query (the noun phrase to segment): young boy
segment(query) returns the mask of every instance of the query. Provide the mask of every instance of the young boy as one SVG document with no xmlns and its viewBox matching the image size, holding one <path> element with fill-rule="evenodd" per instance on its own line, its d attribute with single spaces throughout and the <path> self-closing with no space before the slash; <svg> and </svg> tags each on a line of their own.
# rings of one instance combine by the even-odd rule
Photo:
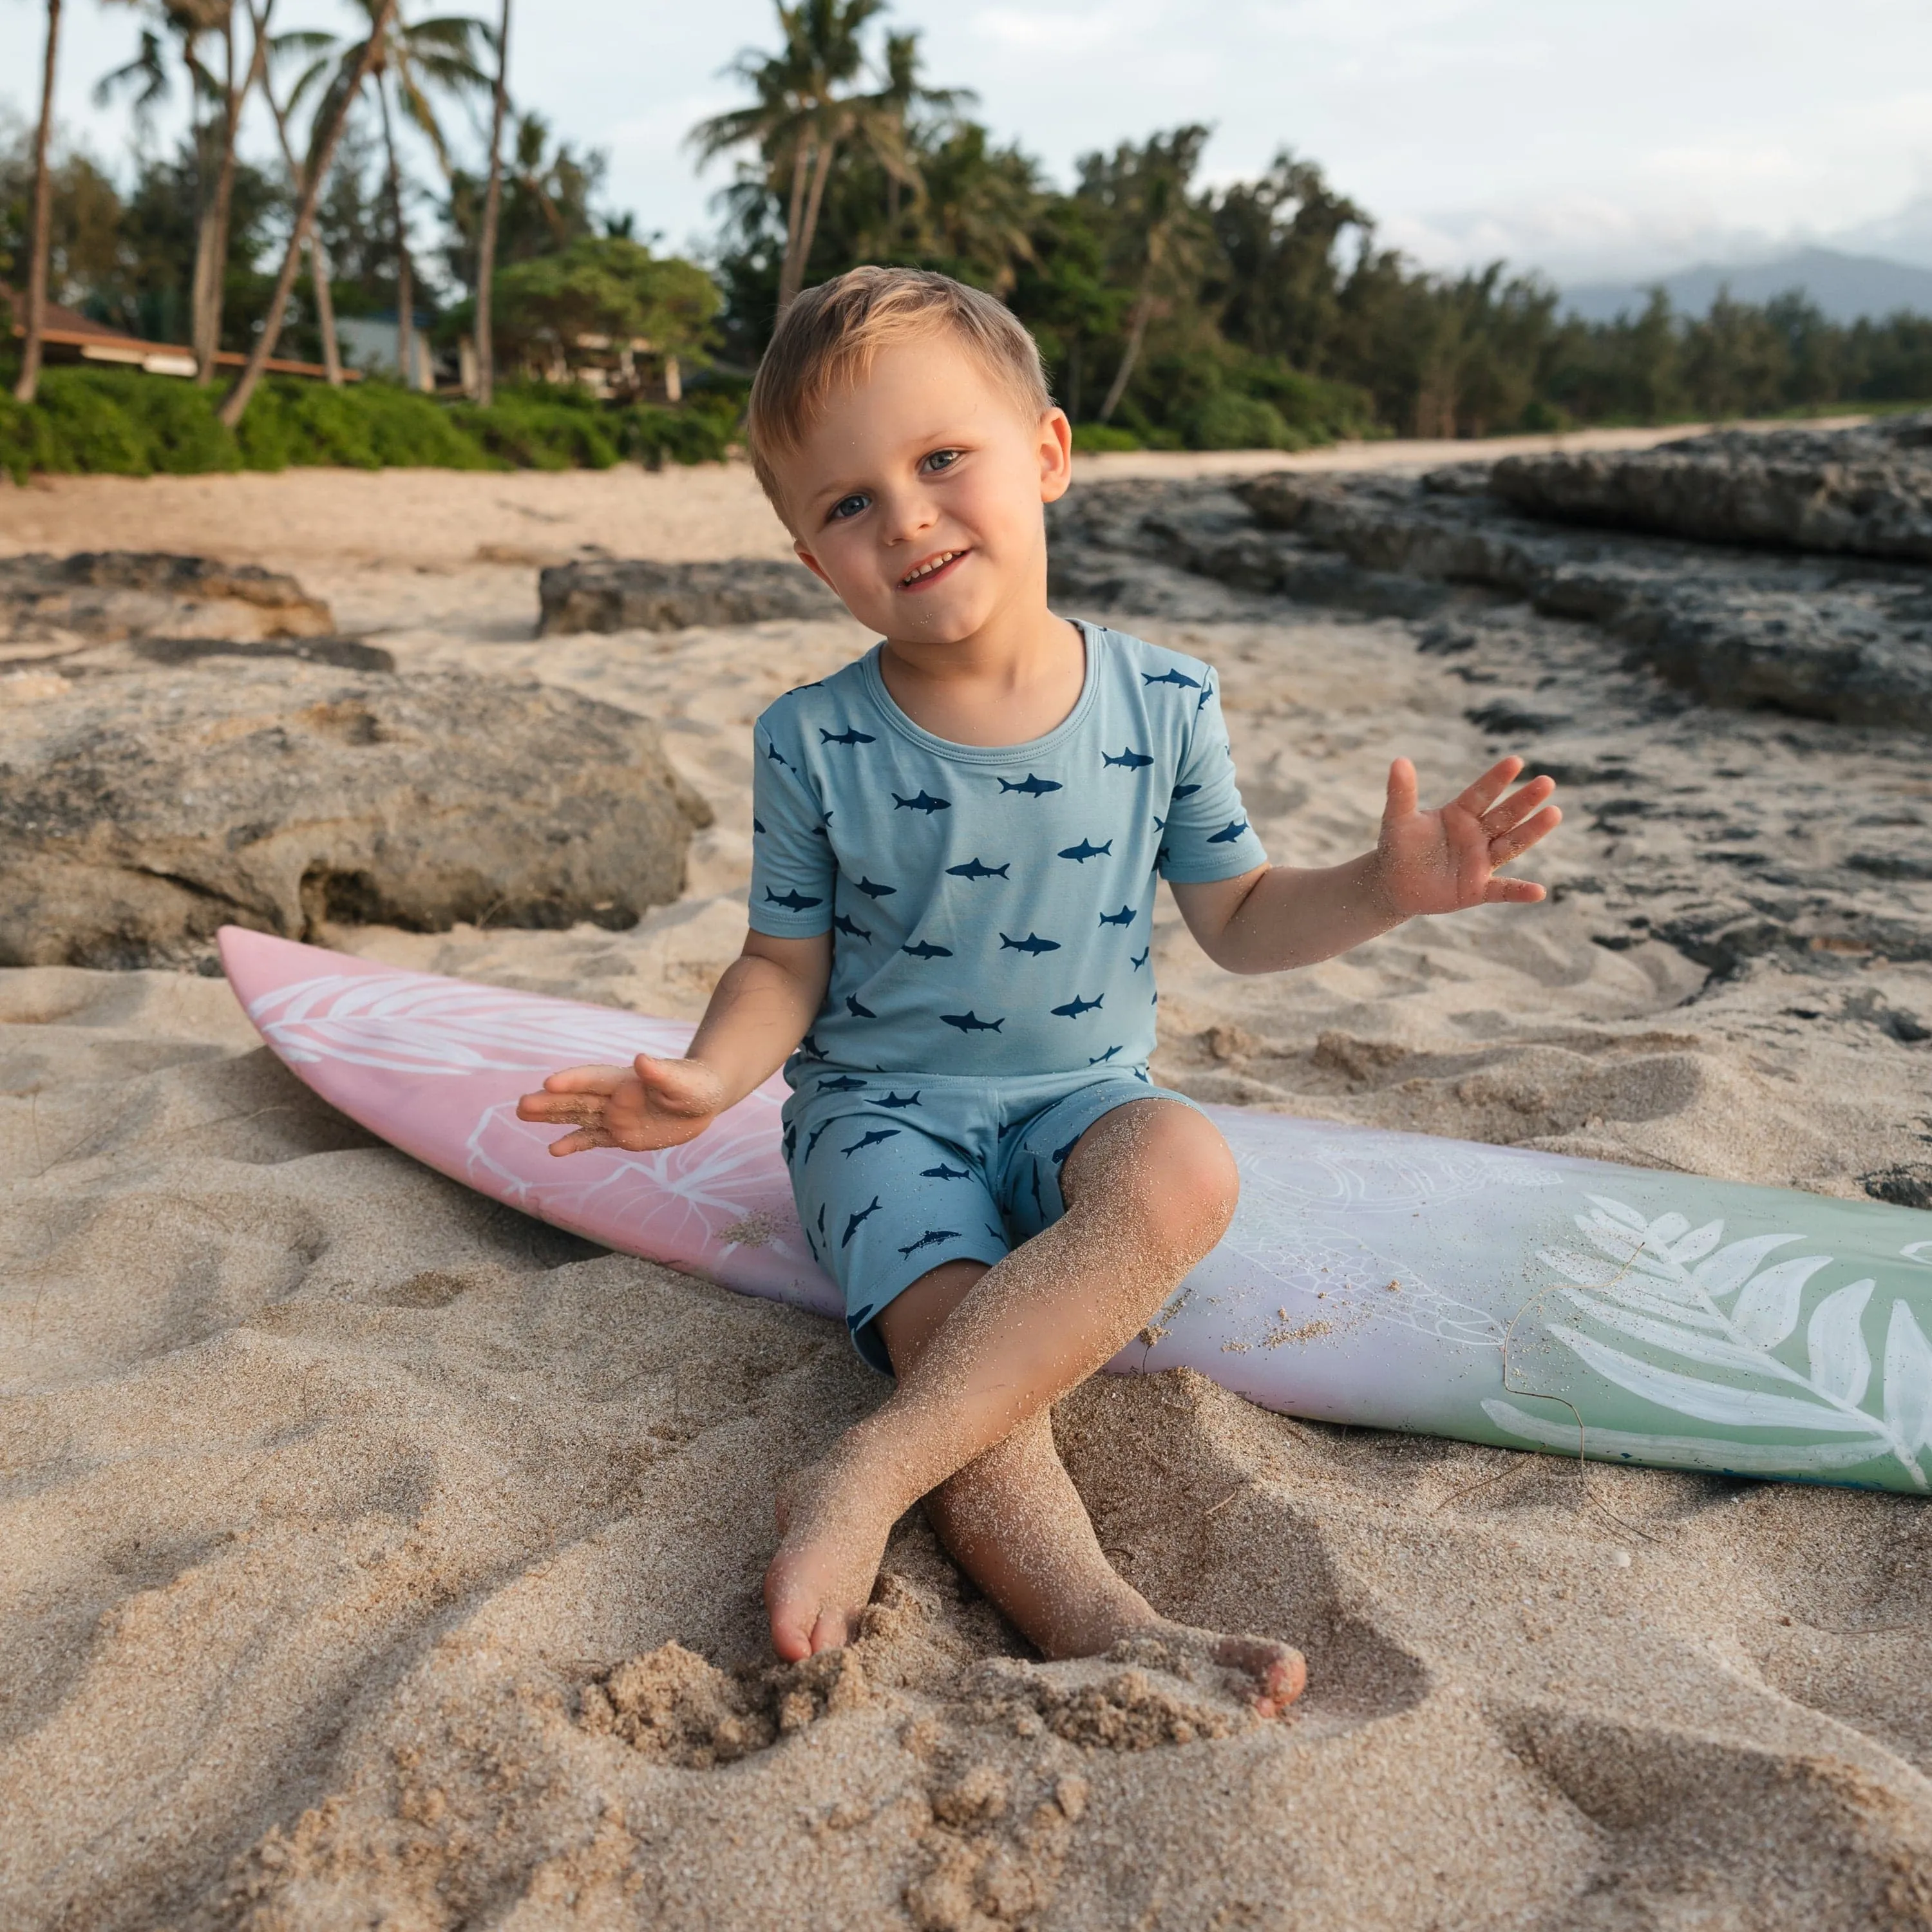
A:
<svg viewBox="0 0 1932 1932">
<path fill-rule="evenodd" d="M 1376 848 L 1342 866 L 1272 868 L 1241 808 L 1212 669 L 1199 661 L 1049 610 L 1043 508 L 1070 484 L 1070 423 L 1052 403 L 1032 339 L 999 302 L 934 274 L 865 268 L 800 296 L 783 317 L 752 389 L 748 434 L 758 476 L 809 566 L 884 642 L 829 680 L 787 693 L 758 718 L 750 931 L 683 1059 L 560 1072 L 521 1104 L 524 1118 L 575 1126 L 551 1150 L 660 1148 L 688 1141 L 783 1064 L 790 1087 L 784 1144 L 807 1238 L 841 1286 L 859 1352 L 898 1380 L 890 1400 L 786 1486 L 765 1591 L 774 1648 L 788 1660 L 845 1643 L 869 1597 L 892 1524 L 919 1498 L 960 1564 L 1046 1656 L 1094 1655 L 1129 1640 L 1223 1666 L 1264 1713 L 1284 1708 L 1305 1681 L 1300 1654 L 1276 1640 L 1201 1632 L 1164 1619 L 1108 1564 L 1052 1442 L 1050 1408 L 1126 1343 L 1228 1226 L 1238 1185 L 1226 1144 L 1191 1102 L 1148 1082 L 1156 1008 L 1150 937 L 1157 876 L 1209 957 L 1232 972 L 1276 972 L 1332 956 L 1418 915 L 1544 897 L 1540 886 L 1496 874 L 1558 823 L 1546 778 L 1504 795 L 1522 761 L 1504 760 L 1441 812 L 1419 812 L 1413 766 L 1396 760 Z"/>
</svg>

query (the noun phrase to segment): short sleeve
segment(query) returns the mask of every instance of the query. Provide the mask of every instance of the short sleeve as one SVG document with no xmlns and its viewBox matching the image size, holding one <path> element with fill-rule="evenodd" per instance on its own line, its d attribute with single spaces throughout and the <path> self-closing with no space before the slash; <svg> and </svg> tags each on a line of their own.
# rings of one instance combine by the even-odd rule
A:
<svg viewBox="0 0 1932 1932">
<path fill-rule="evenodd" d="M 1266 851 L 1243 809 L 1218 692 L 1218 681 L 1210 672 L 1197 704 L 1191 735 L 1175 782 L 1160 848 L 1158 868 L 1164 878 L 1180 883 L 1208 883 L 1239 876 L 1268 862 Z"/>
<path fill-rule="evenodd" d="M 824 933 L 831 927 L 836 866 L 818 800 L 804 776 L 773 734 L 769 712 L 754 729 L 757 762 L 753 788 L 753 863 L 748 919 L 753 929 L 773 937 L 807 938 Z"/>
</svg>

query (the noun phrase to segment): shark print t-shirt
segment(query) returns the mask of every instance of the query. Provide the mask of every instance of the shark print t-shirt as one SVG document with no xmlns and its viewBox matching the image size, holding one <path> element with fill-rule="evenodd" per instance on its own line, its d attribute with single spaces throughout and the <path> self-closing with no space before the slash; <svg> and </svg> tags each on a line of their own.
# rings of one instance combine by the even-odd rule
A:
<svg viewBox="0 0 1932 1932">
<path fill-rule="evenodd" d="M 1156 875 L 1185 883 L 1232 878 L 1267 862 L 1241 806 L 1214 670 L 1199 660 L 1084 623 L 1087 673 L 1074 710 L 1050 734 L 1022 745 L 980 748 L 940 740 L 909 719 L 884 688 L 878 647 L 827 680 L 786 693 L 757 721 L 751 926 L 778 938 L 834 934 L 833 962 L 826 1002 L 794 1060 L 860 1070 L 999 1078 L 1144 1066 L 1156 1040 L 1151 932 Z"/>
</svg>

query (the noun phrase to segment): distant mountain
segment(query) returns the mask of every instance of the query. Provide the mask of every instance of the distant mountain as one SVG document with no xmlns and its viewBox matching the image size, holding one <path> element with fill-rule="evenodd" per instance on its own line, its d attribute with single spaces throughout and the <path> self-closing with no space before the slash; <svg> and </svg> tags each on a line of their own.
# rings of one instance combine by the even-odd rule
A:
<svg viewBox="0 0 1932 1932">
<path fill-rule="evenodd" d="M 1798 288 L 1832 320 L 1846 324 L 1863 317 L 1882 318 L 1904 310 L 1932 316 L 1932 270 L 1884 258 L 1815 247 L 1795 250 L 1768 261 L 1732 266 L 1703 265 L 1656 277 L 1652 283 L 1582 284 L 1563 291 L 1562 308 L 1588 321 L 1611 321 L 1620 313 L 1639 314 L 1646 305 L 1649 286 L 1662 285 L 1678 313 L 1700 316 L 1706 313 L 1723 286 L 1737 300 L 1757 304 Z"/>
</svg>

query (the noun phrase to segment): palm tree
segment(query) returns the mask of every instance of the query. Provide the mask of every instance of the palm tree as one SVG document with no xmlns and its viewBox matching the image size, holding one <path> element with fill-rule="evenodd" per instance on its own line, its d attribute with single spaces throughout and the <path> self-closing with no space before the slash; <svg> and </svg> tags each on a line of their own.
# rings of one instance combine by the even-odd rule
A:
<svg viewBox="0 0 1932 1932">
<path fill-rule="evenodd" d="M 746 49 L 726 69 L 752 86 L 758 98 L 754 105 L 715 116 L 698 124 L 688 137 L 702 162 L 734 149 L 753 146 L 761 158 L 767 192 L 785 194 L 786 236 L 779 281 L 778 306 L 782 314 L 802 287 L 830 171 L 841 147 L 857 140 L 869 148 L 890 176 L 913 180 L 902 116 L 888 94 L 860 92 L 852 85 L 864 72 L 863 30 L 886 9 L 886 0 L 778 0 L 778 12 L 784 44 L 776 55 Z"/>
<path fill-rule="evenodd" d="M 493 80 L 477 65 L 476 49 L 493 40 L 490 28 L 471 16 L 442 16 L 410 24 L 398 20 L 388 32 L 378 32 L 374 22 L 394 14 L 393 0 L 357 0 L 371 25 L 365 38 L 345 44 L 320 32 L 287 38 L 314 57 L 291 93 L 291 107 L 314 87 L 323 89 L 317 120 L 329 118 L 338 94 L 355 98 L 365 76 L 374 82 L 384 140 L 398 280 L 398 360 L 403 380 L 410 382 L 413 366 L 413 273 L 407 240 L 402 172 L 396 139 L 396 118 L 405 118 L 428 140 L 447 179 L 452 173 L 448 146 L 433 101 L 436 93 L 470 94 L 493 87 Z"/>
<path fill-rule="evenodd" d="M 478 402 L 487 407 L 493 403 L 494 374 L 492 303 L 502 187 L 502 136 L 507 105 L 506 80 L 511 0 L 502 0 L 500 22 L 495 40 L 498 64 L 493 97 L 488 172 L 479 244 L 476 311 L 476 344 L 478 369 Z"/>
<path fill-rule="evenodd" d="M 1108 422 L 1124 394 L 1144 343 L 1146 327 L 1162 297 L 1197 268 L 1202 245 L 1202 215 L 1189 192 L 1192 177 L 1210 130 L 1197 124 L 1183 127 L 1165 140 L 1156 135 L 1138 152 L 1124 146 L 1112 165 L 1118 209 L 1126 218 L 1132 254 L 1138 258 L 1138 273 L 1125 350 L 1099 413 L 1100 422 Z"/>
<path fill-rule="evenodd" d="M 313 224 L 316 206 L 355 99 L 381 56 L 398 0 L 376 0 L 371 10 L 371 26 L 356 66 L 344 76 L 344 83 L 319 110 L 306 176 L 301 190 L 288 242 L 265 320 L 238 380 L 220 406 L 220 418 L 231 430 L 239 423 L 275 346 L 302 256 Z"/>
<path fill-rule="evenodd" d="M 341 387 L 344 376 L 327 256 L 320 236 L 311 231 L 307 240 L 312 292 L 327 381 L 331 387 Z M 298 198 L 306 183 L 307 164 L 297 159 L 290 130 L 292 104 L 278 101 L 271 75 L 265 71 L 260 86 L 275 124 L 279 143 L 294 191 Z M 274 0 L 267 0 L 258 14 L 249 0 L 251 22 L 257 42 L 268 44 L 270 64 L 302 37 L 286 34 L 268 42 L 267 29 Z"/>
<path fill-rule="evenodd" d="M 35 398 L 42 357 L 50 246 L 52 184 L 50 153 L 62 0 L 48 0 L 41 107 L 36 132 L 32 235 L 22 366 L 13 392 L 17 401 L 30 404 Z"/>
<path fill-rule="evenodd" d="M 898 170 L 886 170 L 887 220 L 895 227 L 898 220 L 902 191 L 908 185 L 918 188 L 918 171 L 910 158 L 915 148 L 916 118 L 923 110 L 938 131 L 962 108 L 976 104 L 979 98 L 974 89 L 962 88 L 935 88 L 926 86 L 920 76 L 919 34 L 916 31 L 887 35 L 884 62 L 884 80 L 879 100 L 897 119 L 902 148 L 907 154 L 910 179 Z"/>
</svg>

